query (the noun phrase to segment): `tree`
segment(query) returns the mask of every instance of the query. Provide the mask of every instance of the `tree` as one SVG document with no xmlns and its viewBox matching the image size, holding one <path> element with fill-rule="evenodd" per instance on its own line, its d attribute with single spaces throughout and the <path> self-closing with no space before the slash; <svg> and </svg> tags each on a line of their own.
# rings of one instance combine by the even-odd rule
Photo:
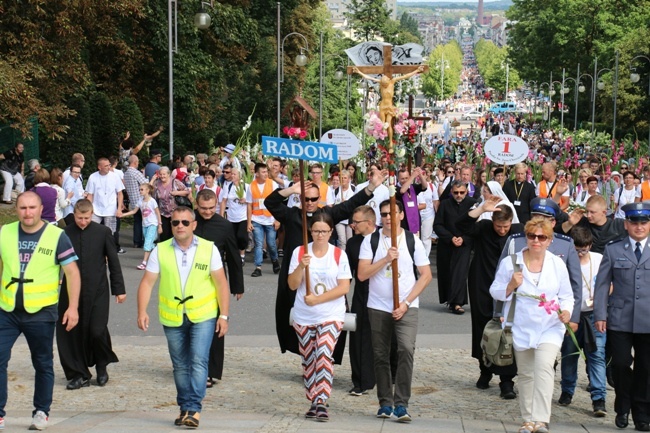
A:
<svg viewBox="0 0 650 433">
<path fill-rule="evenodd" d="M 381 35 L 388 20 L 391 12 L 386 6 L 384 0 L 350 0 L 348 7 L 349 12 L 344 13 L 349 22 L 349 26 L 353 31 L 357 38 L 367 41 L 374 40 Z"/>
<path fill-rule="evenodd" d="M 103 151 L 97 156 L 106 156 L 105 154 L 108 150 L 108 156 L 112 155 L 116 155 L 120 141 L 124 138 L 127 131 L 129 131 L 132 139 L 136 145 L 140 143 L 144 136 L 144 127 L 142 114 L 138 106 L 132 98 L 128 97 L 123 97 L 114 104 L 115 114 L 115 131 L 117 131 L 117 137 L 113 136 L 113 140 L 112 144 L 110 143 L 111 137 L 104 134 L 108 147 L 104 148 L 96 147 L 97 151 Z M 94 131 L 93 135 L 97 135 L 102 134 L 102 131 Z"/>
<path fill-rule="evenodd" d="M 91 137 L 95 152 L 96 157 L 108 157 L 116 154 L 116 146 L 120 139 L 123 138 L 122 131 L 116 130 L 116 116 L 111 102 L 105 93 L 101 92 L 96 92 L 91 95 L 89 100 L 91 125 Z"/>
<path fill-rule="evenodd" d="M 477 62 L 477 67 L 487 86 L 492 88 L 505 96 L 506 81 L 508 80 L 508 88 L 512 89 L 522 86 L 522 81 L 518 72 L 511 64 L 511 60 L 507 58 L 508 53 L 506 48 L 500 48 L 490 41 L 482 39 L 477 42 L 474 50 Z"/>
<path fill-rule="evenodd" d="M 457 92 L 458 86 L 461 83 L 460 76 L 463 66 L 462 62 L 463 56 L 462 51 L 457 42 L 453 41 L 445 45 L 438 45 L 429 56 L 429 72 L 422 75 L 422 91 L 424 95 L 430 98 L 443 99 L 449 98 Z M 441 90 L 441 86 L 443 69 L 444 69 L 444 86 Z"/>
</svg>

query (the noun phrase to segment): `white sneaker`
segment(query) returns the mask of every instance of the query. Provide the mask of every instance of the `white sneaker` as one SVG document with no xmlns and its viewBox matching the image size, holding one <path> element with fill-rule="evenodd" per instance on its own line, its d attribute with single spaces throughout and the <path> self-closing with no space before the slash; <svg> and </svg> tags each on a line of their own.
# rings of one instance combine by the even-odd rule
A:
<svg viewBox="0 0 650 433">
<path fill-rule="evenodd" d="M 0 430 L 3 430 L 5 427 L 5 421 L 3 417 L 0 417 Z"/>
<path fill-rule="evenodd" d="M 32 424 L 30 425 L 29 430 L 43 430 L 47 428 L 48 422 L 48 417 L 44 412 L 39 410 L 34 415 L 32 420 Z"/>
</svg>

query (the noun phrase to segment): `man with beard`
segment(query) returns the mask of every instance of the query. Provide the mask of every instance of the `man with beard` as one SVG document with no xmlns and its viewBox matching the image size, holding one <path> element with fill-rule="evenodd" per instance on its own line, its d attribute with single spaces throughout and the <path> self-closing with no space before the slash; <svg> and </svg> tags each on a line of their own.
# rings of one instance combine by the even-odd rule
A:
<svg viewBox="0 0 650 433">
<path fill-rule="evenodd" d="M 370 180 L 368 186 L 345 202 L 329 207 L 318 208 L 318 203 L 320 196 L 320 189 L 308 180 L 305 185 L 305 209 L 308 220 L 319 212 L 325 212 L 331 215 L 335 224 L 350 217 L 357 207 L 365 204 L 371 199 L 376 188 L 383 183 L 386 175 L 374 169 L 369 175 Z M 297 207 L 288 207 L 285 200 L 293 194 L 300 194 L 301 188 L 300 181 L 290 187 L 276 190 L 264 200 L 264 204 L 276 220 L 285 226 L 285 234 L 283 250 L 289 252 L 302 244 L 302 210 Z M 296 292 L 289 289 L 287 281 L 289 265 L 292 257 L 288 256 L 283 258 L 278 280 L 278 289 L 276 301 L 276 329 L 282 353 L 288 351 L 298 354 L 298 342 L 295 330 L 289 323 L 289 314 L 294 302 Z M 334 353 L 335 363 L 340 364 L 345 344 L 344 334 L 342 334 L 338 341 L 336 349 Z"/>
<path fill-rule="evenodd" d="M 468 190 L 466 182 L 457 180 L 451 183 L 451 192 L 452 200 L 442 200 L 435 217 L 434 224 L 434 231 L 439 237 L 436 263 L 438 272 L 438 282 L 439 300 L 440 304 L 447 303 L 450 311 L 455 314 L 465 314 L 462 305 L 467 304 L 467 273 L 469 265 L 471 250 L 471 238 L 463 234 L 456 226 L 456 222 L 462 215 L 466 214 L 477 201 L 472 198 L 467 197 Z"/>
<path fill-rule="evenodd" d="M 59 358 L 68 382 L 66 389 L 74 390 L 89 386 L 89 381 L 92 375 L 87 367 L 95 365 L 97 385 L 104 386 L 108 381 L 107 364 L 119 361 L 112 348 L 108 327 L 110 299 L 111 293 L 115 298 L 117 303 L 123 303 L 126 299 L 125 284 L 113 236 L 109 228 L 92 221 L 93 213 L 92 203 L 86 199 L 81 199 L 74 205 L 74 223 L 66 226 L 64 230 L 70 239 L 79 259 L 78 263 L 81 277 L 81 289 L 79 305 L 79 326 L 67 332 L 62 323 L 57 322 L 56 333 Z M 62 290 L 58 307 L 60 316 L 67 310 L 69 302 L 66 292 Z M 106 271 L 107 265 L 110 272 L 110 289 Z"/>
<path fill-rule="evenodd" d="M 202 238 L 213 242 L 222 255 L 222 260 L 227 266 L 227 274 L 231 293 L 238 301 L 244 296 L 244 283 L 242 262 L 239 257 L 239 251 L 236 238 L 232 227 L 232 223 L 216 213 L 217 198 L 214 192 L 208 189 L 203 189 L 197 194 L 195 215 L 197 224 L 194 234 Z M 208 382 L 207 387 L 211 388 L 222 376 L 225 352 L 225 337 L 215 333 L 212 340 L 208 365 Z"/>
<path fill-rule="evenodd" d="M 494 302 L 489 290 L 491 284 L 494 279 L 499 262 L 499 257 L 509 235 L 523 230 L 523 224 L 512 224 L 513 212 L 511 208 L 504 204 L 495 206 L 500 200 L 499 196 L 494 196 L 462 217 L 457 221 L 456 226 L 462 233 L 472 238 L 474 243 L 474 254 L 469 270 L 468 283 L 472 323 L 472 357 L 479 361 L 480 376 L 476 384 L 478 389 L 487 389 L 495 368 L 490 369 L 484 365 L 482 357 L 481 341 L 484 328 L 494 315 Z M 505 372 L 497 372 L 500 376 L 501 382 L 502 398 L 509 399 L 515 398 L 512 377 Z M 479 216 L 486 212 L 493 212 L 491 220 L 486 219 L 478 221 Z"/>
</svg>

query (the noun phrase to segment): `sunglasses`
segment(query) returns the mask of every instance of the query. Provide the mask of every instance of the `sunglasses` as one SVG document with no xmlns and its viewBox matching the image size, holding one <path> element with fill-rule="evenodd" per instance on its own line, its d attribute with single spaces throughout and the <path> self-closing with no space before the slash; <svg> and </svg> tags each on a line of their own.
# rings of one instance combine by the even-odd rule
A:
<svg viewBox="0 0 650 433">
<path fill-rule="evenodd" d="M 528 233 L 527 232 L 526 237 L 528 240 L 539 240 L 540 242 L 544 242 L 548 240 L 548 236 L 543 234 L 539 235 L 532 233 Z"/>
<path fill-rule="evenodd" d="M 232 172 L 228 171 L 224 171 L 221 173 L 225 174 L 229 174 Z"/>
<path fill-rule="evenodd" d="M 176 227 L 180 225 L 182 222 L 183 226 L 187 227 L 190 225 L 191 221 L 187 220 L 172 220 L 171 222 L 172 226 Z"/>
<path fill-rule="evenodd" d="M 467 193 L 466 191 L 453 191 L 452 194 L 455 195 L 463 195 Z"/>
<path fill-rule="evenodd" d="M 390 217 L 390 212 L 380 212 L 380 216 L 383 218 L 387 218 Z"/>
<path fill-rule="evenodd" d="M 449 174 L 453 174 L 455 172 L 453 171 L 448 171 L 445 173 Z"/>
<path fill-rule="evenodd" d="M 315 202 L 319 200 L 319 197 L 305 197 L 305 201 L 308 202 Z"/>
</svg>

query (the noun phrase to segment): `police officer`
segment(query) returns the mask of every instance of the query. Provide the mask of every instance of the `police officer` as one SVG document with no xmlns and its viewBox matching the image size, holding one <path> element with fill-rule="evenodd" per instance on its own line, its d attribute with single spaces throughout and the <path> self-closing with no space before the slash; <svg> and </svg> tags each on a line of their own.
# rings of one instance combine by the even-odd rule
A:
<svg viewBox="0 0 650 433">
<path fill-rule="evenodd" d="M 571 327 L 576 330 L 580 321 L 582 294 L 582 277 L 579 258 L 576 252 L 572 238 L 562 234 L 554 233 L 554 238 L 548 249 L 548 251 L 560 257 L 566 264 L 573 290 L 575 303 L 570 322 Z M 537 217 L 548 218 L 554 227 L 558 219 L 562 218 L 563 214 L 555 200 L 544 198 L 538 198 L 532 199 L 530 204 L 531 208 L 531 219 Z M 525 233 L 518 233 L 513 235 L 507 240 L 500 259 L 501 260 L 511 253 L 515 253 L 521 251 L 526 245 L 526 240 Z"/>
<path fill-rule="evenodd" d="M 650 282 L 650 251 L 647 247 L 648 236 L 650 232 L 650 202 L 628 203 L 622 207 L 625 217 L 626 237 L 609 243 L 605 248 L 602 260 L 596 280 L 594 302 L 594 316 L 598 332 L 607 332 L 607 338 L 612 358 L 611 362 L 616 394 L 615 403 L 616 418 L 615 425 L 619 428 L 627 427 L 629 413 L 631 409 L 636 431 L 650 431 L 650 297 L 648 293 Z M 613 288 L 610 295 L 610 284 Z"/>
</svg>

